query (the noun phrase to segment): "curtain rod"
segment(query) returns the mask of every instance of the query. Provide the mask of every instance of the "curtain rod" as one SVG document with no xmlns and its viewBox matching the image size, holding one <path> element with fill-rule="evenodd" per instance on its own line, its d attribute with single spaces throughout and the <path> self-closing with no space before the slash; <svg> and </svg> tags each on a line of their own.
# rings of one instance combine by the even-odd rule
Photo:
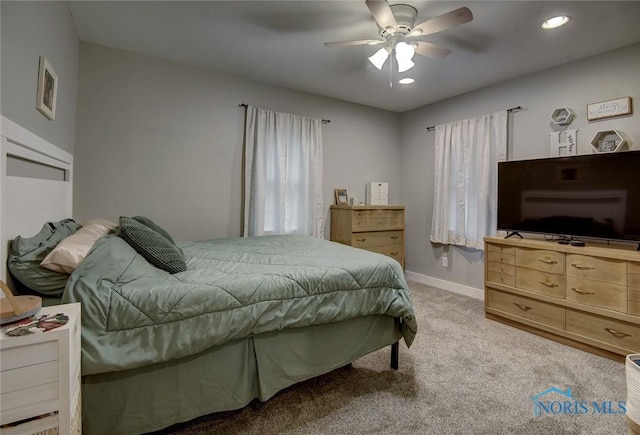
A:
<svg viewBox="0 0 640 435">
<path fill-rule="evenodd" d="M 249 106 L 245 103 L 241 103 L 240 105 L 239 103 L 239 107 L 243 107 L 246 108 Z M 321 122 L 327 124 L 325 123 L 329 123 L 332 121 L 325 119 L 321 119 Z"/>
<path fill-rule="evenodd" d="M 522 106 L 518 106 L 516 107 L 514 107 L 506 110 L 510 113 L 516 110 L 521 110 L 522 108 Z M 427 131 L 431 131 L 435 130 L 436 126 L 432 126 L 430 127 L 426 127 Z"/>
</svg>

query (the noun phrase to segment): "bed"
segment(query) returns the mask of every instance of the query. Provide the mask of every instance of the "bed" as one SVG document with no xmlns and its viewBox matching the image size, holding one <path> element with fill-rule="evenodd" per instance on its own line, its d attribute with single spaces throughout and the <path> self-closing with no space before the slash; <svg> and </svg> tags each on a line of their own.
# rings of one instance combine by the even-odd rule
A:
<svg viewBox="0 0 640 435">
<path fill-rule="evenodd" d="M 399 339 L 410 345 L 417 330 L 410 294 L 399 263 L 389 257 L 327 241 L 299 235 L 220 239 L 176 244 L 185 258 L 186 270 L 173 273 L 158 268 L 116 231 L 100 238 L 86 257 L 69 277 L 62 296 L 62 302 L 80 302 L 82 307 L 82 373 L 83 431 L 87 434 L 126 434 L 152 432 L 205 414 L 242 408 L 254 399 L 267 400 L 279 391 L 298 382 L 326 373 L 380 348 L 393 345 L 396 363 Z M 3 216 L 3 239 L 17 236 L 10 219 Z M 23 235 L 36 233 L 35 220 L 31 229 L 20 228 Z M 40 224 L 50 215 L 39 211 Z M 2 191 L 8 185 L 3 168 Z"/>
</svg>

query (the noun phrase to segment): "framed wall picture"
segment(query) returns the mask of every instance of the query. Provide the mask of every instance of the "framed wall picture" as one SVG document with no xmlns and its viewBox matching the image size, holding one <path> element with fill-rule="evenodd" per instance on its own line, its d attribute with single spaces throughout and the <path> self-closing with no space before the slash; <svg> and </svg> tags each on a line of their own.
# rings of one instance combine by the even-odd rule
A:
<svg viewBox="0 0 640 435">
<path fill-rule="evenodd" d="M 51 121 L 55 119 L 57 93 L 58 81 L 58 77 L 46 58 L 46 57 L 40 55 L 39 62 L 37 97 L 36 108 Z"/>
<path fill-rule="evenodd" d="M 335 199 L 336 205 L 348 205 L 349 203 L 348 199 L 347 190 L 345 189 L 334 189 Z"/>
<path fill-rule="evenodd" d="M 630 96 L 606 101 L 589 104 L 587 106 L 587 118 L 589 121 L 618 116 L 627 115 L 632 113 L 632 101 Z"/>
</svg>

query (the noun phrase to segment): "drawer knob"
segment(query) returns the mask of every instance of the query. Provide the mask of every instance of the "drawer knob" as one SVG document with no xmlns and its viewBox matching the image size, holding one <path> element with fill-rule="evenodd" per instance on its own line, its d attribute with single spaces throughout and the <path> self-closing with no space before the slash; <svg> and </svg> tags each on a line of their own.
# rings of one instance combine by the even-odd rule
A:
<svg viewBox="0 0 640 435">
<path fill-rule="evenodd" d="M 390 238 L 393 240 L 395 240 L 399 238 L 399 236 L 391 236 Z"/>
<path fill-rule="evenodd" d="M 514 302 L 514 306 L 515 305 L 520 309 L 525 312 L 530 310 L 533 308 L 531 307 L 526 305 L 520 304 Z"/>
<path fill-rule="evenodd" d="M 390 255 L 394 256 L 399 255 L 399 252 L 390 252 Z"/>
<path fill-rule="evenodd" d="M 549 258 L 538 258 L 538 261 L 540 261 L 546 264 L 552 265 L 557 264 L 557 261 L 548 259 Z"/>
<path fill-rule="evenodd" d="M 357 238 L 359 239 L 355 239 L 359 242 L 360 242 L 364 243 L 366 240 L 366 238 Z"/>
<path fill-rule="evenodd" d="M 605 331 L 618 338 L 630 337 L 632 335 L 621 332 L 615 330 L 610 328 L 604 328 Z"/>
<path fill-rule="evenodd" d="M 587 266 L 583 266 L 578 264 L 572 263 L 572 267 L 574 267 L 580 270 L 588 270 L 595 269 L 595 267 Z"/>
<path fill-rule="evenodd" d="M 553 288 L 558 287 L 558 285 L 554 283 L 550 283 L 539 281 L 537 282 L 549 288 Z"/>
<path fill-rule="evenodd" d="M 587 295 L 596 294 L 595 292 L 590 292 L 578 289 L 579 288 L 571 288 L 571 290 L 579 294 L 583 295 Z"/>
</svg>

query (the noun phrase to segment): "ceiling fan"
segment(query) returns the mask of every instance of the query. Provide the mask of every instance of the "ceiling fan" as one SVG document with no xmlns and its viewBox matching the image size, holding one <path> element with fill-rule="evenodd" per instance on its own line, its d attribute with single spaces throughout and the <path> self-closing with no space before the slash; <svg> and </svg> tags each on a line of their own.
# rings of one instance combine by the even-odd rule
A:
<svg viewBox="0 0 640 435">
<path fill-rule="evenodd" d="M 377 68 L 381 70 L 388 57 L 394 50 L 398 66 L 398 72 L 405 72 L 414 66 L 412 59 L 415 53 L 432 58 L 444 58 L 450 54 L 451 50 L 419 39 L 419 38 L 445 30 L 451 27 L 469 22 L 474 18 L 471 12 L 467 7 L 460 8 L 415 25 L 415 21 L 418 13 L 414 7 L 404 4 L 389 5 L 386 0 L 366 0 L 366 4 L 378 25 L 380 39 L 374 40 L 361 40 L 334 42 L 330 42 L 323 44 L 328 47 L 364 45 L 385 45 L 369 58 L 370 62 Z"/>
</svg>

